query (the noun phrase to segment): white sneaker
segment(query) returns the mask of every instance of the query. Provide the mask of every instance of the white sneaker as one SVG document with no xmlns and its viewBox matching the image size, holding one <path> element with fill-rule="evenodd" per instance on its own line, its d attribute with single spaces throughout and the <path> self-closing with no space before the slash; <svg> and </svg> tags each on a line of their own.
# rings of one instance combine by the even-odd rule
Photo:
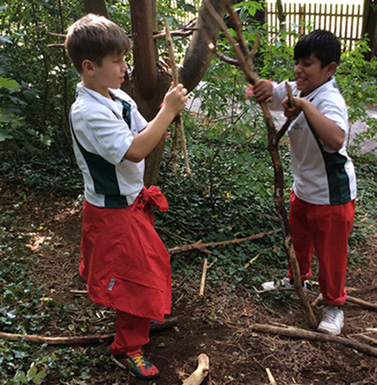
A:
<svg viewBox="0 0 377 385">
<path fill-rule="evenodd" d="M 288 277 L 285 277 L 277 281 L 272 281 L 263 283 L 262 286 L 263 290 L 267 291 L 282 290 L 290 291 L 294 291 L 295 289 L 294 285 Z M 303 289 L 306 289 L 306 284 L 304 281 L 303 285 Z"/>
<path fill-rule="evenodd" d="M 322 319 L 317 329 L 318 331 L 329 334 L 339 335 L 344 324 L 344 315 L 343 311 L 340 307 L 336 306 L 326 306 L 323 311 Z"/>
</svg>

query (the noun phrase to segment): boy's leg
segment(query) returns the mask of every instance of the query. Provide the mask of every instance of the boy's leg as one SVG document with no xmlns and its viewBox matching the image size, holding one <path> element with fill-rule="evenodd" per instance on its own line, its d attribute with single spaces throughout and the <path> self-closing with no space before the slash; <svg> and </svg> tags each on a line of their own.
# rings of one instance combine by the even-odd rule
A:
<svg viewBox="0 0 377 385">
<path fill-rule="evenodd" d="M 111 345 L 112 355 L 112 360 L 119 366 L 125 369 L 129 369 L 130 373 L 136 377 L 143 380 L 150 380 L 159 377 L 159 372 L 155 365 L 146 359 L 142 351 L 142 346 L 149 342 L 150 319 L 142 318 L 117 310 L 116 331 L 113 344 Z"/>
<path fill-rule="evenodd" d="M 290 225 L 294 248 L 297 260 L 300 267 L 301 278 L 302 282 L 308 279 L 312 276 L 311 268 L 311 264 L 313 252 L 313 245 L 311 228 L 310 227 L 307 216 L 310 209 L 311 205 L 297 198 L 292 189 L 290 197 L 289 223 Z M 293 279 L 293 272 L 290 266 L 287 274 L 288 278 Z"/>
<path fill-rule="evenodd" d="M 150 319 L 141 318 L 128 313 L 116 310 L 116 324 L 115 322 L 116 333 L 113 342 L 110 347 L 113 355 L 117 355 L 141 350 L 141 347 L 149 342 Z"/>
<path fill-rule="evenodd" d="M 310 219 L 313 229 L 313 233 L 314 245 L 319 263 L 319 280 L 320 290 L 326 303 L 331 306 L 338 306 L 343 304 L 346 299 L 345 282 L 347 265 L 348 247 L 348 238 L 352 228 L 353 224 L 355 209 L 355 200 L 346 204 L 327 206 L 316 206 L 310 215 Z"/>
</svg>

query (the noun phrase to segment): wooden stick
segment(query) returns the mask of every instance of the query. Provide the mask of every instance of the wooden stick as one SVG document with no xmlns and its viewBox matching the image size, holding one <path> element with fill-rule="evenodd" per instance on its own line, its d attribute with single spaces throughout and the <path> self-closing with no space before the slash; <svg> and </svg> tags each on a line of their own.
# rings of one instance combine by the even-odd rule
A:
<svg viewBox="0 0 377 385">
<path fill-rule="evenodd" d="M 288 103 L 289 107 L 293 107 L 294 105 L 294 101 L 291 88 L 288 82 L 286 80 L 285 82 L 285 87 L 287 91 L 288 95 Z"/>
<path fill-rule="evenodd" d="M 199 295 L 202 296 L 204 295 L 204 290 L 206 278 L 207 271 L 208 265 L 208 258 L 206 258 L 204 259 L 202 275 L 201 280 L 200 290 Z"/>
<path fill-rule="evenodd" d="M 325 342 L 338 343 L 359 351 L 372 356 L 377 356 L 377 349 L 365 344 L 350 340 L 346 338 L 317 332 L 310 331 L 294 327 L 288 326 L 283 327 L 263 324 L 255 324 L 251 326 L 251 330 L 259 331 L 269 333 L 286 336 L 286 337 L 299 338 L 309 340 Z"/>
<path fill-rule="evenodd" d="M 377 304 L 354 297 L 347 295 L 346 300 L 346 302 L 353 303 L 361 306 L 364 307 L 372 309 L 377 310 Z M 317 298 L 312 302 L 312 305 L 313 307 L 317 305 L 318 303 L 319 302 L 323 300 L 323 298 L 322 294 L 319 294 Z"/>
<path fill-rule="evenodd" d="M 166 17 L 165 19 L 166 41 L 168 46 L 170 62 L 171 67 L 172 71 L 172 76 L 174 85 L 177 85 L 179 80 L 177 67 L 174 54 L 173 43 L 171 36 L 168 21 Z M 181 136 L 181 144 L 185 162 L 186 172 L 187 175 L 190 176 L 192 175 L 191 170 L 189 163 L 188 154 L 186 145 L 185 134 L 182 117 L 180 113 L 176 118 L 176 126 L 178 126 Z"/>
<path fill-rule="evenodd" d="M 369 342 L 375 345 L 377 345 L 377 339 L 374 338 L 363 334 L 360 334 L 359 336 Z"/>
<path fill-rule="evenodd" d="M 184 380 L 182 385 L 200 385 L 208 374 L 209 370 L 209 359 L 207 355 L 203 353 L 198 356 L 198 366 L 196 370 L 185 380 Z"/>
<path fill-rule="evenodd" d="M 295 288 L 307 317 L 311 328 L 316 329 L 318 324 L 308 300 L 302 288 L 300 271 L 293 245 L 287 213 L 285 208 L 284 193 L 284 177 L 281 160 L 278 149 L 278 143 L 276 131 L 272 117 L 266 102 L 261 102 L 260 106 L 262 110 L 267 128 L 268 138 L 268 149 L 273 163 L 274 171 L 274 200 L 280 222 L 282 223 L 284 249 L 287 255 L 293 274 Z M 217 14 L 209 0 L 203 0 L 203 4 L 207 9 L 212 18 L 218 23 L 220 28 L 231 45 L 248 82 L 254 85 L 258 80 L 258 76 L 255 72 L 251 58 L 251 55 L 246 55 L 242 52 L 247 45 L 243 36 L 239 28 L 236 28 L 238 44 L 230 34 L 222 18 Z M 234 12 L 232 3 L 228 0 L 224 0 L 227 8 L 232 20 L 239 19 L 237 14 Z"/>
<path fill-rule="evenodd" d="M 0 339 L 5 339 L 11 341 L 16 341 L 20 339 L 24 339 L 25 341 L 29 342 L 52 345 L 82 345 L 98 343 L 102 341 L 112 341 L 116 333 L 111 333 L 99 335 L 76 336 L 62 337 L 57 337 L 34 335 L 26 335 L 0 332 Z M 162 322 L 157 322 L 151 323 L 150 330 L 151 333 L 165 330 L 169 329 L 178 324 L 178 317 L 173 317 Z"/>
<path fill-rule="evenodd" d="M 266 234 L 269 235 L 281 232 L 281 228 L 276 230 L 273 230 L 266 233 L 261 233 L 253 235 L 248 237 L 230 240 L 224 241 L 204 243 L 200 240 L 194 243 L 175 247 L 167 250 L 171 254 L 169 255 L 173 255 L 188 251 L 193 251 L 193 250 L 206 252 L 208 253 L 207 247 L 214 246 L 218 246 L 232 244 L 237 244 L 241 243 L 245 241 L 250 241 L 263 238 Z"/>
<path fill-rule="evenodd" d="M 266 373 L 267 371 L 268 378 L 270 382 L 270 385 L 277 385 L 277 384 L 269 368 L 266 368 Z"/>
</svg>

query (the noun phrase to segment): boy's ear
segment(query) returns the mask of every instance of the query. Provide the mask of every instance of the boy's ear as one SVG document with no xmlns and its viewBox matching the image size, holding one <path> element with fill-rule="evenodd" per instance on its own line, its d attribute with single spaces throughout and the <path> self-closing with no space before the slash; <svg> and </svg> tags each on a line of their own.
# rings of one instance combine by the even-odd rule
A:
<svg viewBox="0 0 377 385">
<path fill-rule="evenodd" d="M 328 72 L 330 78 L 336 71 L 338 64 L 334 61 L 332 62 L 328 65 Z"/>
<path fill-rule="evenodd" d="M 92 61 L 85 59 L 82 63 L 82 68 L 84 73 L 90 76 L 93 76 L 94 74 L 94 67 Z"/>
</svg>

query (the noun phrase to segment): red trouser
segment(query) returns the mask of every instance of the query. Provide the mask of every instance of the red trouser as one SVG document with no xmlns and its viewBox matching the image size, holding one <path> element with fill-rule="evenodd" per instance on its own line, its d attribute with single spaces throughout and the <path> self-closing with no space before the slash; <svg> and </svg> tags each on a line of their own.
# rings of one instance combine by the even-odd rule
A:
<svg viewBox="0 0 377 385">
<path fill-rule="evenodd" d="M 300 268 L 301 276 L 302 281 L 312 277 L 311 266 L 313 251 L 315 249 L 319 264 L 319 285 L 324 301 L 329 305 L 340 305 L 344 303 L 346 299 L 345 282 L 347 266 L 348 242 L 348 238 L 353 225 L 355 210 L 355 200 L 351 201 L 345 204 L 337 205 L 316 205 L 308 203 L 297 198 L 292 189 L 290 200 L 290 213 L 289 220 L 293 241 L 294 248 Z M 294 279 L 290 266 L 287 275 L 290 279 Z"/>
<path fill-rule="evenodd" d="M 150 319 L 138 317 L 128 313 L 117 310 L 116 313 L 117 316 L 115 325 L 116 329 L 116 333 L 114 339 L 114 341 L 111 345 L 111 350 L 114 355 L 133 352 L 141 349 L 141 347 L 149 342 Z"/>
</svg>

